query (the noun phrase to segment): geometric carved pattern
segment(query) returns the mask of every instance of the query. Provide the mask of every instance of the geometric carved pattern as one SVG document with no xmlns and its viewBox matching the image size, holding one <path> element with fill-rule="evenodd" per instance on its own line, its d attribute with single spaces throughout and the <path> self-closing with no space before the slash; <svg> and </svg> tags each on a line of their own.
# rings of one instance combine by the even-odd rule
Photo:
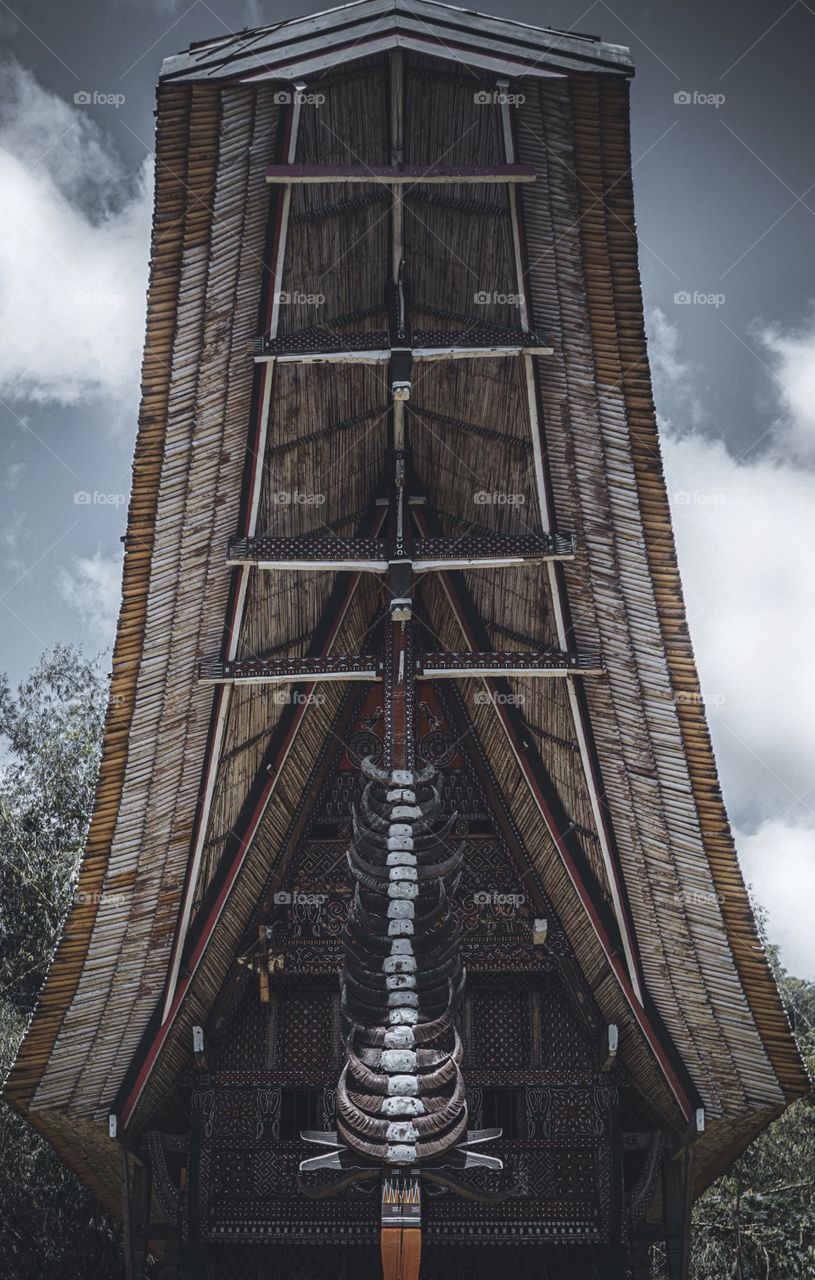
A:
<svg viewBox="0 0 815 1280">
<path fill-rule="evenodd" d="M 336 1058 L 337 1049 L 333 1041 L 334 1021 L 334 1008 L 339 995 L 328 991 L 309 991 L 293 990 L 278 1001 L 278 1032 L 276 1046 L 276 1064 L 294 1068 L 306 1068 L 316 1061 L 330 1063 Z"/>
<path fill-rule="evenodd" d="M 520 1070 L 529 1065 L 530 1043 L 529 1000 L 526 990 L 517 993 L 504 988 L 479 988 L 470 994 L 471 1016 L 471 1038 L 470 1055 L 473 1061 L 488 1063 L 489 1068 Z"/>
<path fill-rule="evenodd" d="M 592 1069 L 595 1065 L 591 1043 L 587 1037 L 586 1032 L 570 1002 L 565 997 L 562 985 L 553 974 L 541 987 L 538 994 L 542 1063 L 548 1070 L 565 1073 Z"/>
</svg>

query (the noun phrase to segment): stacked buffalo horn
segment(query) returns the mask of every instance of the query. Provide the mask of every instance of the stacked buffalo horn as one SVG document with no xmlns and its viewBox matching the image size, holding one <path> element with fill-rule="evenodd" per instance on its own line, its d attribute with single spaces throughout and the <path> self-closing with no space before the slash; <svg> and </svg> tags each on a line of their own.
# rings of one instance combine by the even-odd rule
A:
<svg viewBox="0 0 815 1280">
<path fill-rule="evenodd" d="M 449 904 L 460 874 L 461 851 L 450 853 L 445 844 L 456 815 L 443 823 L 440 812 L 441 789 L 432 766 L 418 773 L 395 769 L 386 773 L 365 760 L 361 768 L 367 780 L 359 813 L 354 814 L 354 838 L 347 857 L 356 888 L 344 930 L 344 966 L 341 980 L 343 1023 L 347 1060 L 338 1085 L 338 1131 L 348 1146 L 371 1159 L 395 1165 L 437 1160 L 466 1135 L 467 1107 L 460 1067 L 463 1049 L 453 1021 L 463 994 L 465 977 L 459 956 L 459 930 Z"/>
</svg>

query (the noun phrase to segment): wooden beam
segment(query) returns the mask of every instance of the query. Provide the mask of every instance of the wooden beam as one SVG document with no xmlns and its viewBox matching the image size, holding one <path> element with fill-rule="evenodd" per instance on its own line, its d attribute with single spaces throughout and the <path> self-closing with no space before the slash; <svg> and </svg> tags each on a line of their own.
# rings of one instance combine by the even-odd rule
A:
<svg viewBox="0 0 815 1280">
<path fill-rule="evenodd" d="M 480 533 L 459 538 L 419 538 L 416 543 L 415 572 L 442 571 L 470 568 L 490 568 L 539 563 L 552 559 L 572 560 L 576 552 L 575 536 L 568 534 L 547 534 L 507 535 L 487 533 Z"/>
<path fill-rule="evenodd" d="M 144 1280 L 147 1257 L 147 1237 L 151 1192 L 151 1179 L 149 1165 L 131 1157 L 123 1145 L 120 1154 L 121 1166 L 123 1221 L 123 1243 L 126 1280 Z"/>
<path fill-rule="evenodd" d="M 131 1183 L 129 1162 L 130 1158 L 126 1148 L 123 1144 L 120 1148 L 120 1170 L 122 1207 L 123 1247 L 125 1270 L 125 1280 L 135 1280 L 133 1254 L 133 1228 L 131 1206 Z"/>
<path fill-rule="evenodd" d="M 385 573 L 389 567 L 383 540 L 310 534 L 296 537 L 267 537 L 234 539 L 229 543 L 226 561 L 228 565 L 250 564 L 265 570 L 314 571 L 340 571 Z M 463 569 L 507 567 L 541 563 L 549 559 L 572 560 L 576 551 L 574 535 L 546 534 L 507 535 L 487 532 L 458 538 L 431 538 L 417 540 L 412 566 L 415 573 Z"/>
<path fill-rule="evenodd" d="M 687 1280 L 689 1274 L 693 1172 L 693 1146 L 685 1146 L 679 1159 L 667 1159 L 663 1166 L 663 1192 L 666 1265 L 668 1280 Z"/>
<path fill-rule="evenodd" d="M 250 342 L 251 353 L 256 363 L 268 362 L 306 364 L 334 363 L 345 364 L 378 364 L 390 362 L 393 352 L 386 334 L 375 331 L 366 335 L 362 333 L 307 335 L 302 338 L 296 333 L 280 339 L 261 337 Z M 552 354 L 553 348 L 531 331 L 486 329 L 474 325 L 470 330 L 432 330 L 416 331 L 410 354 L 414 361 L 431 362 L 449 359 L 493 359 Z"/>
<path fill-rule="evenodd" d="M 535 181 L 536 175 L 533 166 L 525 164 L 497 164 L 489 166 L 458 166 L 432 165 L 392 166 L 292 164 L 270 164 L 266 171 L 266 182 L 276 184 L 373 183 L 393 185 L 483 183 L 526 183 Z"/>
<path fill-rule="evenodd" d="M 251 659 L 228 661 L 206 659 L 199 662 L 199 680 L 203 683 L 223 684 L 244 683 L 267 684 L 272 683 L 321 682 L 343 680 L 375 680 L 381 677 L 381 661 L 374 655 L 353 656 Z"/>
<path fill-rule="evenodd" d="M 558 652 L 539 650 L 514 652 L 480 651 L 424 653 L 420 659 L 420 673 L 423 678 L 451 679 L 516 676 L 547 677 L 573 675 L 602 675 L 604 671 L 602 659 L 597 655 Z"/>
<path fill-rule="evenodd" d="M 384 540 L 350 537 L 306 536 L 295 537 L 269 537 L 233 539 L 229 544 L 226 561 L 228 565 L 250 564 L 259 568 L 300 571 L 318 571 L 322 570 L 385 573 L 388 567 Z"/>
</svg>

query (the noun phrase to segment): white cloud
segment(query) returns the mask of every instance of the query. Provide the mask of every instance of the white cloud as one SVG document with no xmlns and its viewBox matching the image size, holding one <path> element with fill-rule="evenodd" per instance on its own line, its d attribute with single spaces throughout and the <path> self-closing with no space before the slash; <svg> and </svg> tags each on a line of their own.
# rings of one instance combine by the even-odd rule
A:
<svg viewBox="0 0 815 1280">
<path fill-rule="evenodd" d="M 813 945 L 810 909 L 815 897 L 815 824 L 790 824 L 780 819 L 766 820 L 754 833 L 736 834 L 744 876 L 754 889 L 756 898 L 766 910 L 768 935 L 779 946 L 785 967 L 798 976 L 815 979 L 815 949 Z"/>
<path fill-rule="evenodd" d="M 815 649 L 815 573 L 811 571 L 809 547 L 815 546 L 815 473 L 802 463 L 815 455 L 815 410 L 806 397 L 810 384 L 815 392 L 815 330 L 791 335 L 763 327 L 761 334 L 774 375 L 772 392 L 788 415 L 768 435 L 762 450 L 737 460 L 721 441 L 693 430 L 685 434 L 669 421 L 662 421 L 662 445 L 689 621 L 726 801 L 738 835 L 737 844 L 746 877 L 754 883 L 757 900 L 769 910 L 769 937 L 781 945 L 783 962 L 796 973 L 815 975 L 815 955 L 808 915 L 815 875 Z M 688 400 L 686 370 L 678 344 L 672 348 L 673 366 L 655 361 L 655 382 L 670 394 L 675 418 Z"/>
<path fill-rule="evenodd" d="M 107 646 L 114 637 L 121 597 L 122 557 L 118 554 L 104 554 L 100 548 L 92 557 L 76 557 L 70 569 L 59 569 L 57 577 L 57 585 L 61 596 L 69 606 L 76 610 L 89 632 L 95 645 Z"/>
<path fill-rule="evenodd" d="M 815 463 L 815 309 L 802 327 L 792 331 L 785 331 L 776 325 L 756 325 L 754 331 L 766 353 L 774 375 L 774 387 L 781 409 L 781 417 L 774 426 L 772 448 L 792 460 L 808 465 Z"/>
<path fill-rule="evenodd" d="M 677 326 L 671 323 L 660 307 L 653 307 L 647 316 L 649 360 L 655 386 L 669 389 L 672 399 L 680 399 L 693 427 L 703 420 L 703 410 L 696 391 L 696 380 L 699 373 L 690 362 L 684 359 L 681 353 L 681 333 Z"/>
<path fill-rule="evenodd" d="M 815 574 L 803 570 L 801 548 L 815 545 L 815 479 L 810 473 L 773 458 L 737 462 L 722 443 L 694 434 L 680 438 L 668 431 L 663 437 L 663 450 L 691 631 L 729 803 L 740 822 L 757 821 L 792 805 L 815 803 L 815 789 L 807 798 L 815 773 L 815 623 Z"/>
<path fill-rule="evenodd" d="M 149 189 L 151 168 L 147 161 L 136 181 L 127 175 L 107 136 L 83 107 L 71 105 L 46 90 L 15 61 L 0 65 L 0 187 L 3 193 L 0 217 L 0 394 L 7 399 L 74 404 L 101 395 L 136 399 L 143 334 L 151 200 Z"/>
</svg>

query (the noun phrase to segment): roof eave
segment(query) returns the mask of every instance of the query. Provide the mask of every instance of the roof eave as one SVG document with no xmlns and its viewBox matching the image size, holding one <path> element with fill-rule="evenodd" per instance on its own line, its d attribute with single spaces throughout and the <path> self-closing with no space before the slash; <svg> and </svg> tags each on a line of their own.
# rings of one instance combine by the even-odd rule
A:
<svg viewBox="0 0 815 1280">
<path fill-rule="evenodd" d="M 459 60 L 462 52 L 466 53 L 466 65 L 496 71 L 496 47 L 500 48 L 505 74 L 538 76 L 582 71 L 630 76 L 635 71 L 628 48 L 438 3 L 434 0 L 413 0 L 408 8 L 402 0 L 356 0 L 352 4 L 227 37 L 205 45 L 196 46 L 164 60 L 161 71 L 162 80 L 212 81 L 266 78 L 286 80 L 324 66 L 339 65 L 387 48 L 412 47 L 452 61 Z"/>
</svg>

